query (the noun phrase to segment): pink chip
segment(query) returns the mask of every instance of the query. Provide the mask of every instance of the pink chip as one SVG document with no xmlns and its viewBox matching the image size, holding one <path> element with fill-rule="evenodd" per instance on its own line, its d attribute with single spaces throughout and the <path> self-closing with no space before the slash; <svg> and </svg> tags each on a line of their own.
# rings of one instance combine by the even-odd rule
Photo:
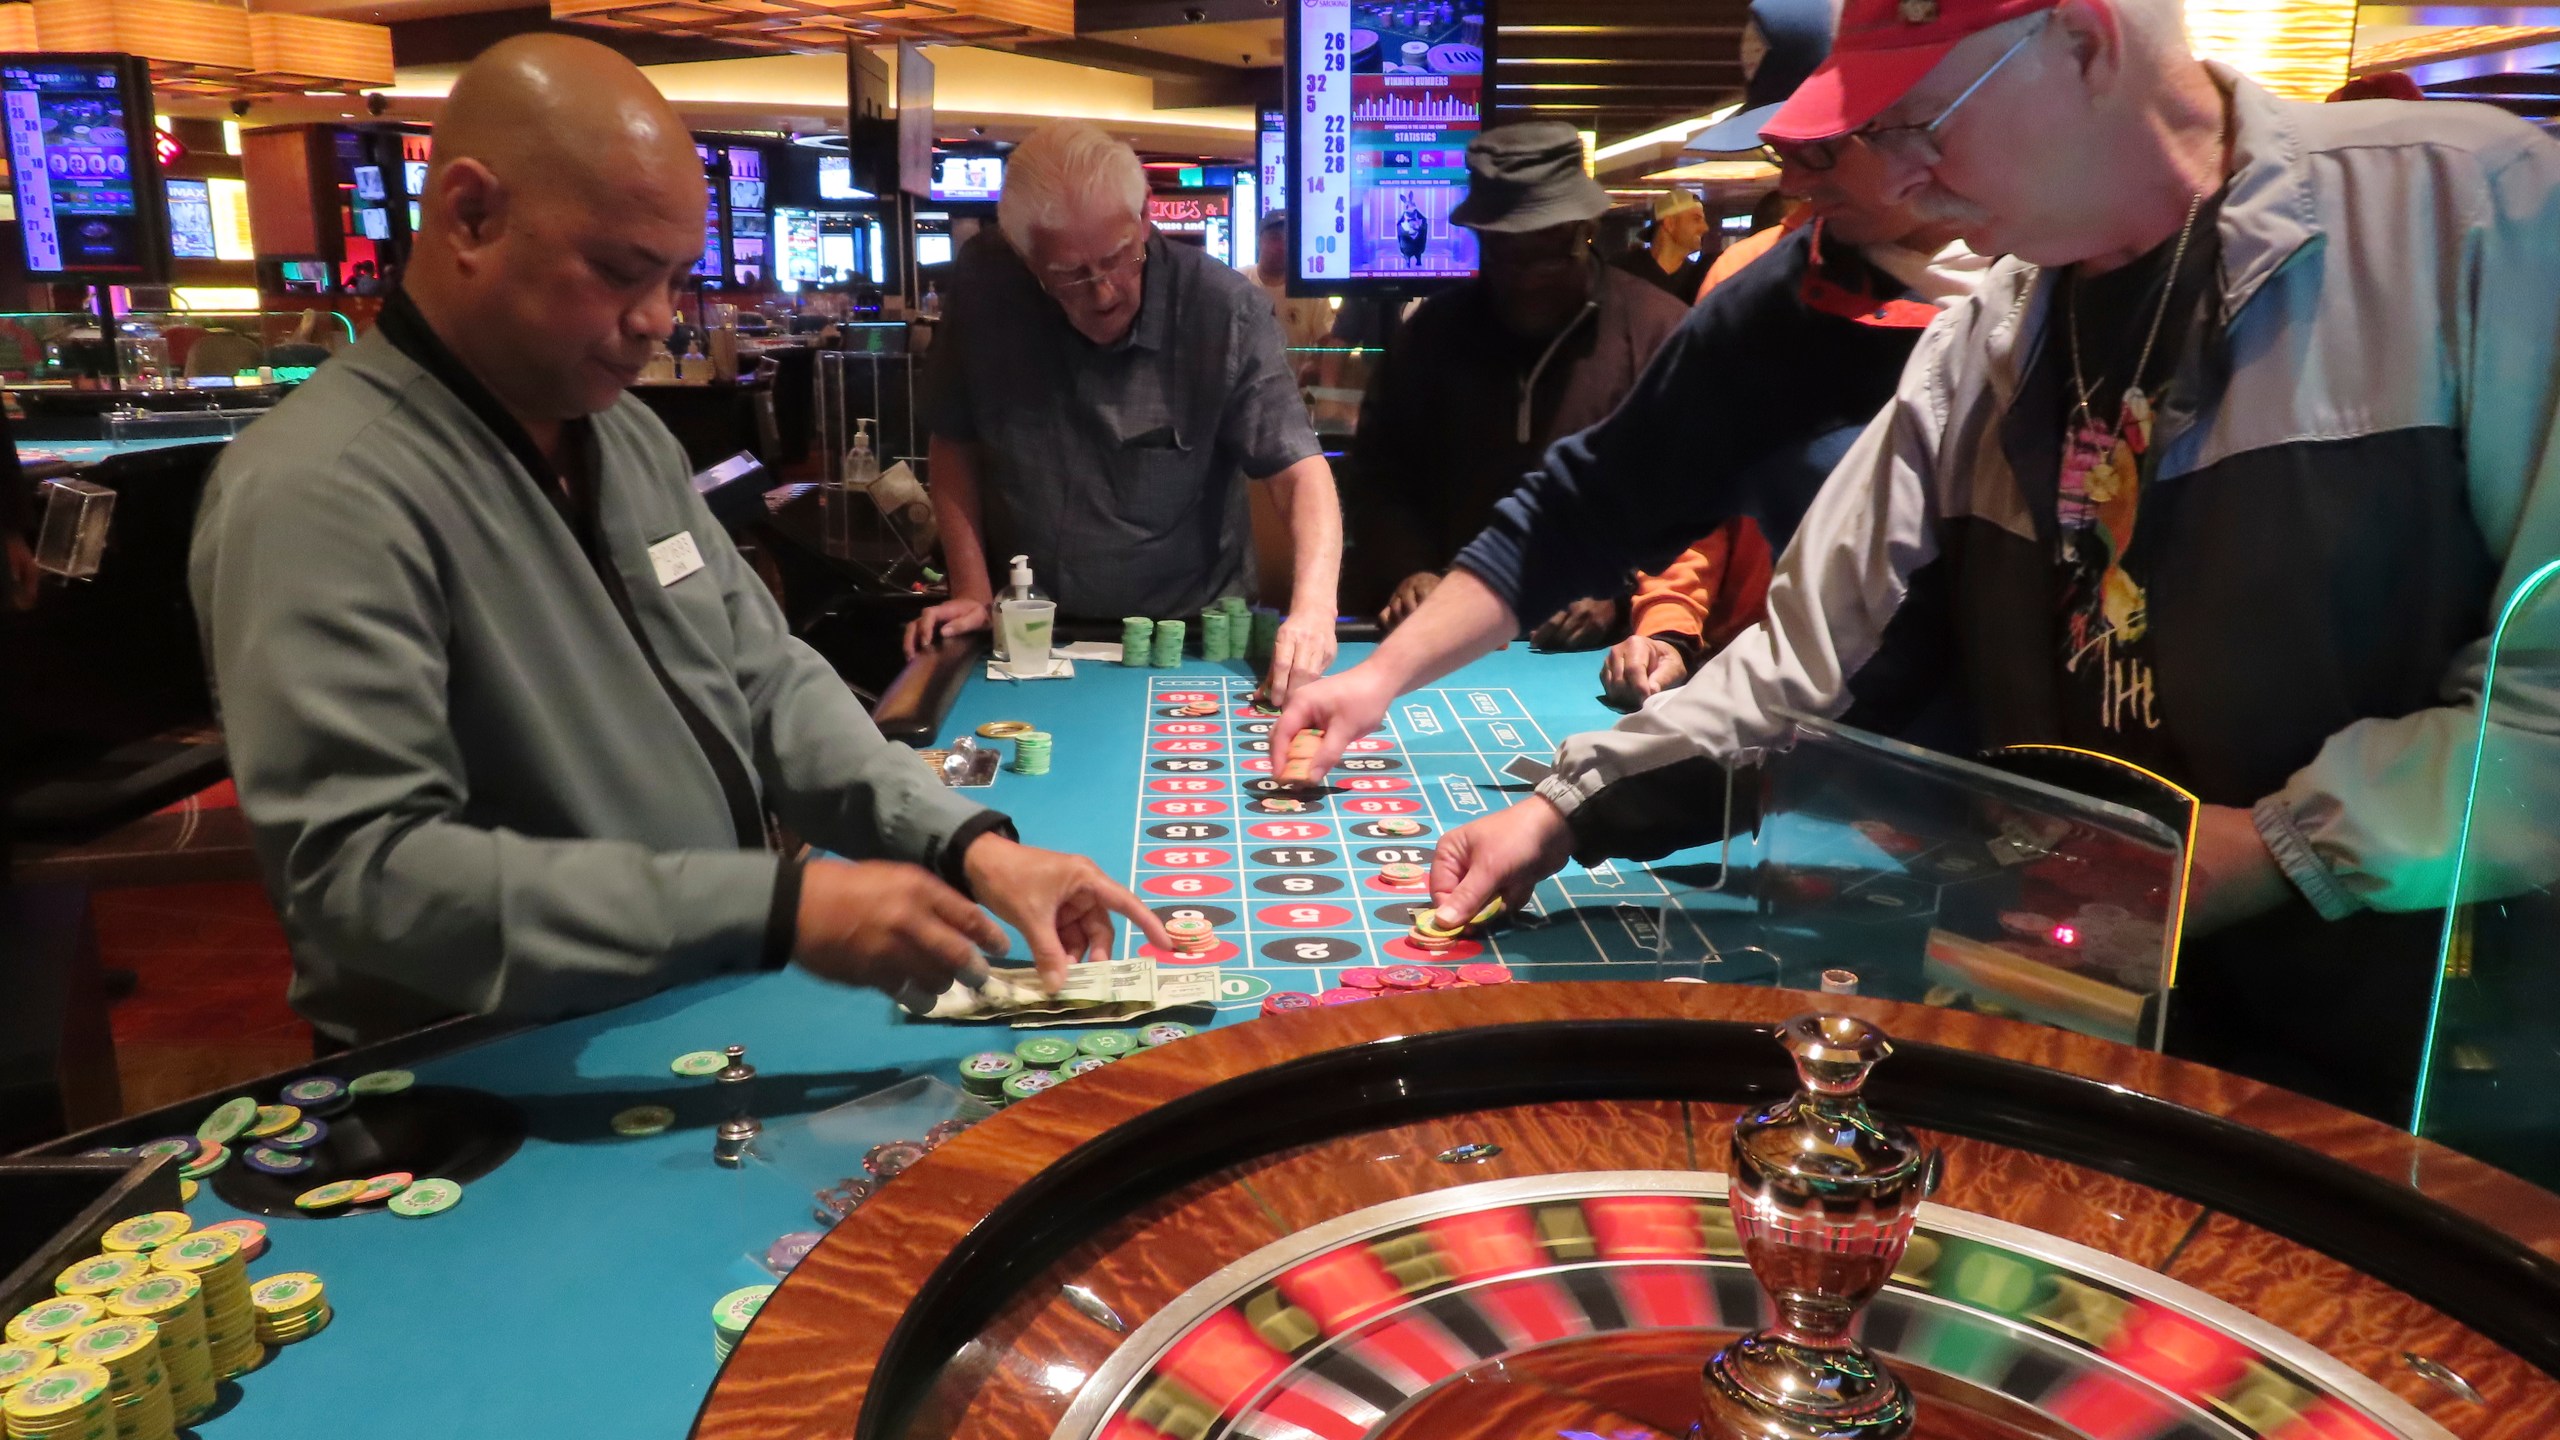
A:
<svg viewBox="0 0 2560 1440">
<path fill-rule="evenodd" d="M 1340 974 L 1340 982 L 1345 987 L 1369 991 L 1375 991 L 1385 988 L 1384 971 L 1377 967 L 1348 967 Z"/>
<path fill-rule="evenodd" d="M 1460 966 L 1457 972 L 1459 979 L 1468 984 L 1477 985 L 1496 985 L 1510 982 L 1514 978 L 1508 967 L 1497 963 L 1477 962 Z"/>
<path fill-rule="evenodd" d="M 1324 992 L 1316 997 L 1316 1003 L 1323 1006 L 1329 1006 L 1373 1000 L 1378 997 L 1377 992 L 1348 988 L 1336 988 Z"/>
<path fill-rule="evenodd" d="M 1286 991 L 1277 991 L 1265 997 L 1261 1004 L 1261 1014 L 1266 1016 L 1316 1007 L 1319 1002 L 1316 996 L 1304 992 Z"/>
</svg>

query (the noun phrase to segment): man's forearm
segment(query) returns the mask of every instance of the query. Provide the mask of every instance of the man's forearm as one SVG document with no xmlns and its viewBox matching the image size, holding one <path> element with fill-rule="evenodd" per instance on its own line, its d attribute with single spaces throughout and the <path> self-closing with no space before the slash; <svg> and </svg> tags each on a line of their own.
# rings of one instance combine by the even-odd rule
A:
<svg viewBox="0 0 2560 1440">
<path fill-rule="evenodd" d="M 1289 519 L 1295 556 L 1290 614 L 1315 616 L 1328 620 L 1335 618 L 1343 540 L 1342 516 L 1334 478 L 1326 460 L 1318 454 L 1289 467 L 1271 480 L 1282 509 Z"/>
<path fill-rule="evenodd" d="M 1367 663 L 1392 682 L 1397 694 L 1409 692 L 1504 646 L 1519 630 L 1520 622 L 1500 596 L 1480 578 L 1462 567 L 1452 568 L 1419 609 L 1394 629 Z"/>
<path fill-rule="evenodd" d="M 979 453 L 976 444 L 932 436 L 928 443 L 928 455 L 933 481 L 930 492 L 945 559 L 949 593 L 953 599 L 992 600 L 992 590 L 981 531 L 981 507 L 978 488 Z"/>
</svg>

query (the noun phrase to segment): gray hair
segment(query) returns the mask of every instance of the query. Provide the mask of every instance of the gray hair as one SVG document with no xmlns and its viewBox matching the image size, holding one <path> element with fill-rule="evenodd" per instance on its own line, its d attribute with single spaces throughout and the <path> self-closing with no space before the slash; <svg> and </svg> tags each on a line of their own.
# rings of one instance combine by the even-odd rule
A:
<svg viewBox="0 0 2560 1440">
<path fill-rule="evenodd" d="M 1132 219 L 1143 219 L 1149 187 L 1143 168 L 1131 147 L 1090 123 L 1068 119 L 1041 126 L 1015 148 L 1008 159 L 997 219 L 1005 236 L 1018 252 L 1028 257 L 1035 231 L 1062 229 L 1080 219 L 1113 213 L 1112 206 Z"/>
</svg>

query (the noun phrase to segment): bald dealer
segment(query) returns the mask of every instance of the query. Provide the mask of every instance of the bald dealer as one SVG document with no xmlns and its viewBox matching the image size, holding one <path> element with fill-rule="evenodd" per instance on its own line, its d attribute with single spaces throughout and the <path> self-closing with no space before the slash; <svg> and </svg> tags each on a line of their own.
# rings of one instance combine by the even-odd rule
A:
<svg viewBox="0 0 2560 1440">
<path fill-rule="evenodd" d="M 1110 948 L 1113 909 L 1161 941 L 1159 923 L 1087 861 L 1018 845 L 1005 818 L 961 800 L 877 731 L 829 666 L 789 634 L 777 607 L 692 490 L 680 446 L 625 390 L 671 329 L 676 289 L 700 251 L 702 176 L 690 136 L 635 67 L 587 41 L 535 34 L 495 45 L 458 79 L 442 116 L 414 258 L 376 328 L 227 450 L 201 509 L 190 574 L 243 809 L 296 958 L 293 1003 L 326 1033 L 359 1041 L 463 1012 L 538 1019 L 602 1008 L 686 979 L 794 962 L 843 983 L 940 986 L 1007 942 L 979 900 L 1020 931 L 1046 970 Z M 793 859 L 768 844 L 769 821 L 856 861 Z"/>
</svg>

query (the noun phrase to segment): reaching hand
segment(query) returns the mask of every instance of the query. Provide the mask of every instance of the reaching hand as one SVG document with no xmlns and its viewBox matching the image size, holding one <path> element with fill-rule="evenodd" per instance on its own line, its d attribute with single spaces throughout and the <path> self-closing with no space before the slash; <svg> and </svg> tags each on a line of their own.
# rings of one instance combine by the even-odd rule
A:
<svg viewBox="0 0 2560 1440">
<path fill-rule="evenodd" d="M 2183 931 L 2188 936 L 2202 936 L 2275 907 L 2287 897 L 2292 887 L 2259 834 L 2250 810 L 2233 807 L 2201 805 L 2191 859 L 2191 875 Z"/>
<path fill-rule="evenodd" d="M 1606 699 L 1631 709 L 1641 705 L 1648 697 L 1686 682 L 1689 672 L 1679 648 L 1649 636 L 1631 636 L 1614 646 L 1604 661 L 1601 674 Z"/>
<path fill-rule="evenodd" d="M 944 990 L 953 979 L 984 966 L 987 957 L 1003 955 L 1008 941 L 993 919 L 948 884 L 920 866 L 896 862 L 816 860 L 803 869 L 795 959 L 810 972 L 841 983 L 891 990 L 912 984 L 932 994 Z"/>
<path fill-rule="evenodd" d="M 1438 572 L 1418 571 L 1408 576 L 1399 584 L 1377 618 L 1383 629 L 1391 630 L 1402 623 L 1428 599 L 1443 578 Z"/>
<path fill-rule="evenodd" d="M 943 638 L 979 632 L 989 628 L 992 611 L 988 602 L 971 599 L 954 598 L 928 608 L 909 624 L 904 635 L 905 655 L 911 659 Z"/>
<path fill-rule="evenodd" d="M 1436 847 L 1429 884 L 1439 925 L 1451 929 L 1475 917 L 1497 894 L 1515 911 L 1526 903 L 1537 882 L 1560 869 L 1571 856 L 1571 833 L 1564 816 L 1548 801 L 1534 796 L 1447 833 Z"/>
<path fill-rule="evenodd" d="M 1534 649 L 1549 651 L 1571 651 L 1595 648 L 1604 642 L 1619 622 L 1619 603 L 1615 598 L 1579 600 L 1557 612 L 1532 632 L 1530 642 Z"/>
<path fill-rule="evenodd" d="M 1332 617 L 1323 615 L 1292 614 L 1279 626 L 1272 659 L 1261 690 L 1272 704 L 1284 705 L 1298 689 L 1321 676 L 1336 657 L 1336 639 Z"/>
<path fill-rule="evenodd" d="M 1043 979 L 1053 987 L 1064 982 L 1067 966 L 1078 961 L 1101 961 L 1113 958 L 1115 942 L 1112 910 L 1129 917 L 1160 951 L 1171 952 L 1172 944 L 1159 919 L 1132 894 L 1106 877 L 1099 867 L 1084 857 L 1024 846 L 998 835 L 986 834 L 973 841 L 963 861 L 973 890 L 986 899 L 986 905 L 1024 935 Z"/>
<path fill-rule="evenodd" d="M 1364 663 L 1338 675 L 1325 677 L 1301 688 L 1291 699 L 1272 728 L 1269 753 L 1277 774 L 1289 755 L 1291 742 L 1302 729 L 1322 730 L 1323 738 L 1308 766 L 1309 779 L 1320 784 L 1351 742 L 1377 728 L 1395 694 L 1381 683 L 1373 666 Z"/>
</svg>

